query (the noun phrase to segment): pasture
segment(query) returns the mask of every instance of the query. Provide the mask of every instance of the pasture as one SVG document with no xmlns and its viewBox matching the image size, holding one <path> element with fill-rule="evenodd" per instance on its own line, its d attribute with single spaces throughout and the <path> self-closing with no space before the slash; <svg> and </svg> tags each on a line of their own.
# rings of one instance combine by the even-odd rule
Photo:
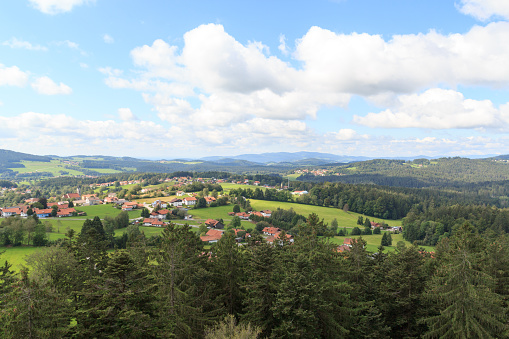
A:
<svg viewBox="0 0 509 339">
<path fill-rule="evenodd" d="M 378 252 L 378 247 L 380 246 L 382 238 L 384 231 L 382 234 L 378 234 L 357 236 L 338 236 L 331 238 L 331 241 L 336 244 L 341 245 L 344 243 L 344 239 L 347 238 L 357 239 L 361 237 L 367 242 L 366 249 L 370 252 Z M 402 234 L 391 234 L 392 240 L 392 245 L 385 247 L 385 251 L 391 252 L 396 250 L 397 243 L 400 241 L 403 241 L 407 247 L 413 245 L 411 243 L 403 239 Z M 421 246 L 427 251 L 434 251 L 434 247 L 428 246 Z"/>
<path fill-rule="evenodd" d="M 271 210 L 276 210 L 277 208 L 286 209 L 293 208 L 294 211 L 306 217 L 312 213 L 316 213 L 321 219 L 323 218 L 326 223 L 330 224 L 335 217 L 340 228 L 346 227 L 351 228 L 358 226 L 357 223 L 358 217 L 363 215 L 352 212 L 346 212 L 340 209 L 329 207 L 306 205 L 294 203 L 258 200 L 250 199 L 251 205 L 254 209 L 259 211 L 268 209 Z M 391 226 L 401 226 L 402 220 L 387 220 L 379 218 L 367 217 L 372 221 L 383 221 Z"/>
</svg>

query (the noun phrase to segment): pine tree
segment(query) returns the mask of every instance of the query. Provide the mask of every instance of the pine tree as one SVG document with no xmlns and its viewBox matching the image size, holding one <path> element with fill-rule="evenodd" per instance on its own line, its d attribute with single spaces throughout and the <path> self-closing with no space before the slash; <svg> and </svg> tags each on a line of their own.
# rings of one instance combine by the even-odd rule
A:
<svg viewBox="0 0 509 339">
<path fill-rule="evenodd" d="M 385 323 L 391 327 L 391 337 L 396 338 L 403 338 L 418 337 L 423 330 L 422 325 L 418 326 L 418 319 L 422 316 L 424 305 L 422 298 L 422 294 L 424 290 L 428 275 L 428 273 L 425 268 L 425 257 L 416 246 L 398 248 L 397 252 L 392 252 L 384 262 L 384 277 L 381 281 L 380 291 L 382 296 L 380 306 L 385 316 Z"/>
<path fill-rule="evenodd" d="M 465 224 L 456 231 L 444 253 L 437 253 L 440 262 L 437 272 L 431 279 L 426 295 L 431 304 L 436 305 L 439 313 L 422 319 L 429 329 L 424 337 L 429 338 L 439 337 L 448 338 L 493 338 L 500 337 L 507 328 L 506 319 L 502 305 L 502 297 L 494 292 L 496 282 L 494 278 L 484 271 L 482 263 L 485 257 L 485 250 L 486 244 L 469 223 Z"/>
<path fill-rule="evenodd" d="M 244 301 L 244 313 L 241 319 L 248 321 L 252 324 L 262 329 L 262 337 L 268 337 L 273 329 L 276 325 L 276 321 L 272 309 L 276 294 L 276 287 L 279 282 L 276 277 L 279 268 L 278 261 L 277 249 L 266 242 L 259 236 L 253 236 L 249 241 L 246 256 L 247 260 L 246 265 L 246 278 L 242 288 L 247 292 Z"/>
<path fill-rule="evenodd" d="M 388 237 L 388 233 L 386 232 L 384 232 L 382 236 L 381 245 L 385 247 L 390 246 Z"/>
<path fill-rule="evenodd" d="M 62 296 L 46 286 L 41 286 L 34 281 L 29 279 L 27 270 L 23 269 L 21 272 L 21 279 L 14 284 L 12 290 L 8 295 L 8 299 L 2 305 L 2 325 L 0 331 L 2 338 L 62 338 L 69 334 L 69 326 L 73 313 L 70 302 L 66 296 Z"/>
<path fill-rule="evenodd" d="M 76 336 L 81 337 L 149 338 L 157 336 L 154 318 L 155 309 L 153 302 L 154 292 L 156 285 L 149 275 L 147 269 L 137 266 L 126 250 L 117 250 L 111 256 L 106 266 L 101 274 L 86 282 L 85 288 L 81 294 L 80 303 L 80 308 L 77 314 L 77 324 Z"/>
<path fill-rule="evenodd" d="M 156 294 L 157 298 L 156 304 L 160 321 L 159 327 L 168 337 L 189 338 L 202 336 L 204 328 L 217 320 L 218 312 L 214 313 L 215 309 L 211 299 L 212 291 L 216 287 L 211 283 L 212 279 L 207 269 L 208 255 L 204 252 L 202 240 L 195 234 L 187 224 L 179 228 L 170 223 L 161 234 L 161 242 L 155 257 L 158 264 L 152 268 L 158 287 Z"/>
<path fill-rule="evenodd" d="M 212 247 L 211 268 L 217 288 L 218 296 L 216 300 L 224 309 L 226 314 L 230 314 L 238 317 L 242 311 L 242 291 L 243 279 L 245 275 L 243 271 L 244 266 L 244 257 L 243 248 L 238 246 L 233 233 L 225 233 L 217 243 Z"/>
<path fill-rule="evenodd" d="M 272 309 L 277 322 L 276 326 L 272 332 L 272 337 L 285 338 L 293 338 L 297 337 L 308 338 L 320 337 L 329 338 L 337 338 L 344 337 L 348 331 L 344 326 L 346 315 L 349 311 L 344 306 L 344 302 L 348 297 L 348 284 L 341 279 L 340 270 L 341 260 L 338 253 L 334 251 L 334 245 L 323 239 L 317 237 L 311 224 L 307 231 L 303 225 L 299 231 L 299 236 L 291 246 L 282 246 L 279 263 L 279 274 L 274 305 Z"/>
</svg>

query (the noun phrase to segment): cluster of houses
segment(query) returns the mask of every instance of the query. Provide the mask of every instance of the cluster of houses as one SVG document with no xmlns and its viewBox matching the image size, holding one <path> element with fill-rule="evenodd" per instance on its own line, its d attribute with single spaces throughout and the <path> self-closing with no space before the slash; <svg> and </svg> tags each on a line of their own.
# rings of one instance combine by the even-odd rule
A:
<svg viewBox="0 0 509 339">
<path fill-rule="evenodd" d="M 387 225 L 383 225 L 379 223 L 372 221 L 371 222 L 371 229 L 379 228 L 384 229 L 384 226 L 386 230 L 394 232 L 402 232 L 402 227 L 400 226 L 395 226 L 391 227 Z"/>
<path fill-rule="evenodd" d="M 90 184 L 89 186 L 90 188 L 105 187 L 113 186 L 115 185 L 115 181 L 111 181 L 113 182 L 100 183 Z M 135 184 L 140 184 L 144 181 L 142 180 L 130 180 L 128 181 L 121 181 L 119 182 L 120 186 L 130 185 Z"/>
<path fill-rule="evenodd" d="M 294 173 L 299 174 L 312 174 L 315 176 L 323 176 L 328 175 L 328 174 L 330 171 L 326 169 L 308 170 L 310 169 L 298 169 L 300 170 L 295 170 Z"/>
<path fill-rule="evenodd" d="M 264 211 L 259 211 L 241 212 L 237 213 L 233 212 L 229 212 L 228 215 L 231 216 L 237 216 L 241 219 L 244 220 L 248 220 L 252 214 L 253 215 L 267 218 L 271 217 L 271 213 L 273 213 L 269 210 L 262 210 Z"/>
<path fill-rule="evenodd" d="M 67 193 L 60 198 L 63 200 L 53 203 L 46 203 L 51 208 L 32 208 L 32 212 L 40 218 L 45 218 L 53 216 L 53 206 L 57 206 L 56 211 L 56 217 L 67 217 L 84 214 L 85 213 L 77 211 L 74 207 L 69 207 L 69 201 L 72 201 L 74 206 L 88 206 L 111 203 L 119 205 L 124 212 L 143 207 L 143 205 L 136 202 L 131 202 L 124 199 L 119 199 L 115 196 L 112 195 L 107 197 L 103 200 L 99 199 L 95 194 L 87 194 L 81 195 L 78 193 Z M 40 201 L 39 198 L 30 198 L 25 200 L 25 204 L 13 207 L 1 208 L 1 216 L 3 217 L 16 216 L 27 217 L 30 206 Z"/>
<path fill-rule="evenodd" d="M 22 206 L 3 208 L 1 209 L 1 213 L 2 217 L 18 216 L 25 217 L 29 216 L 28 212 L 30 208 L 28 205 L 22 205 Z M 68 217 L 80 214 L 73 207 L 69 208 L 67 204 L 55 205 L 59 208 L 56 209 L 56 217 Z M 40 218 L 44 218 L 51 217 L 53 212 L 53 208 L 42 209 L 35 208 L 31 210 L 33 214 Z"/>
</svg>

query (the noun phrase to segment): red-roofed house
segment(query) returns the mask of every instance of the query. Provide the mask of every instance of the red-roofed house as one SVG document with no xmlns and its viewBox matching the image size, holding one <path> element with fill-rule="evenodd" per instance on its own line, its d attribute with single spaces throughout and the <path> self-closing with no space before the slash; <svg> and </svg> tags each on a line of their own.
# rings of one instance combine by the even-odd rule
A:
<svg viewBox="0 0 509 339">
<path fill-rule="evenodd" d="M 249 214 L 245 212 L 239 212 L 241 213 L 236 213 L 236 217 L 237 215 L 240 219 L 247 220 L 249 219 Z"/>
<path fill-rule="evenodd" d="M 273 236 L 281 232 L 281 229 L 273 227 L 266 227 L 261 231 L 266 235 L 271 235 Z"/>
<path fill-rule="evenodd" d="M 346 252 L 351 251 L 351 247 L 348 245 L 343 244 L 343 245 L 338 246 L 337 251 L 340 252 Z"/>
<path fill-rule="evenodd" d="M 162 227 L 164 224 L 164 222 L 160 220 L 151 218 L 145 218 L 143 221 L 143 225 L 146 226 L 151 226 Z"/>
<path fill-rule="evenodd" d="M 7 217 L 11 216 L 20 215 L 21 213 L 21 209 L 16 207 L 17 208 L 8 208 L 2 209 L 2 215 L 3 217 Z"/>
<path fill-rule="evenodd" d="M 205 242 L 212 243 L 214 243 L 218 241 L 222 237 L 223 231 L 218 230 L 214 229 L 209 229 L 205 236 L 201 236 L 200 239 Z"/>
<path fill-rule="evenodd" d="M 62 196 L 62 200 L 81 199 L 79 198 L 81 198 L 80 194 L 76 193 L 67 193 Z"/>
<path fill-rule="evenodd" d="M 205 221 L 205 225 L 208 227 L 218 229 L 223 229 L 224 227 L 224 225 L 220 222 L 216 220 L 212 219 L 208 219 Z"/>
<path fill-rule="evenodd" d="M 63 208 L 57 211 L 57 217 L 68 217 L 73 216 L 71 215 L 77 211 L 73 208 Z"/>
<path fill-rule="evenodd" d="M 207 205 L 211 204 L 211 203 L 216 201 L 217 200 L 213 197 L 205 197 L 205 198 Z"/>
</svg>

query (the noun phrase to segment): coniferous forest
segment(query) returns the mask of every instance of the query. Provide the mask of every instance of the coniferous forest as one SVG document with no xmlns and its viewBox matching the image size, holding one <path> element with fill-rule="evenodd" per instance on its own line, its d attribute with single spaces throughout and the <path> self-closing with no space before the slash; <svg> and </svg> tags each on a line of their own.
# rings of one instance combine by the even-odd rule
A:
<svg viewBox="0 0 509 339">
<path fill-rule="evenodd" d="M 273 246 L 254 235 L 246 246 L 238 246 L 232 234 L 226 234 L 209 250 L 204 250 L 203 243 L 190 227 L 169 225 L 162 233 L 154 246 L 148 246 L 143 233 L 132 232 L 127 241 L 127 248 L 108 253 L 106 235 L 100 219 L 86 220 L 79 234 L 70 233 L 57 245 L 28 257 L 29 269 L 24 269 L 16 276 L 6 261 L 0 272 L 0 313 L 2 338 L 221 338 L 442 338 L 500 338 L 508 336 L 509 285 L 509 242 L 506 235 L 481 236 L 468 221 L 456 227 L 452 236 L 438 242 L 435 253 L 424 252 L 416 245 L 408 247 L 400 242 L 396 251 L 388 253 L 381 247 L 377 253 L 367 253 L 363 239 L 353 240 L 351 251 L 339 252 L 327 237 L 318 237 L 317 232 L 325 226 L 316 214 L 312 214 L 300 225 L 299 234 L 294 243 L 283 240 Z"/>
</svg>

